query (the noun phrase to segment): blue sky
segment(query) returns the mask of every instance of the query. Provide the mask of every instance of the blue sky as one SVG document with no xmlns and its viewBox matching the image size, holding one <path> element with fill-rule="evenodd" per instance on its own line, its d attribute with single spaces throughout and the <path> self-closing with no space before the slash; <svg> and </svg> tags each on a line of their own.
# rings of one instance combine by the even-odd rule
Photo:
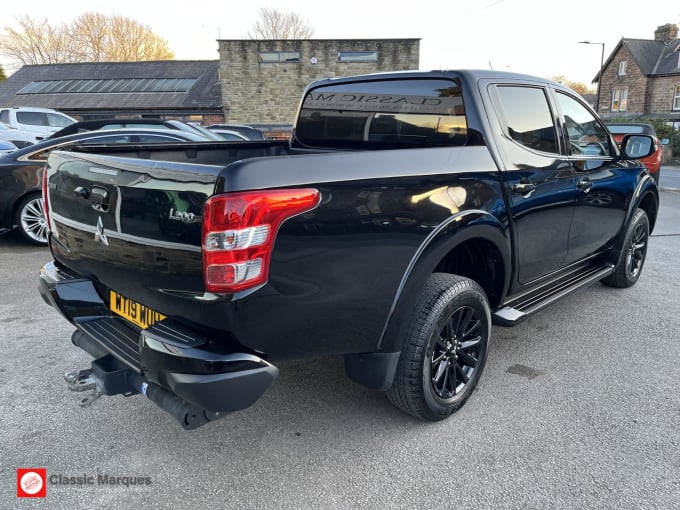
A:
<svg viewBox="0 0 680 510">
<path fill-rule="evenodd" d="M 159 35 L 165 38 L 178 59 L 218 59 L 216 39 L 244 39 L 248 30 L 257 19 L 260 7 L 271 7 L 300 14 L 315 30 L 314 37 L 319 39 L 386 38 L 421 38 L 420 68 L 425 69 L 460 68 L 492 68 L 549 77 L 563 75 L 574 81 L 589 83 L 598 72 L 602 46 L 579 44 L 583 40 L 605 43 L 605 60 L 621 38 L 651 39 L 658 25 L 680 22 L 680 5 L 669 0 L 657 0 L 649 4 L 603 0 L 552 2 L 548 0 L 480 0 L 476 2 L 429 0 L 401 3 L 394 2 L 345 0 L 331 3 L 306 0 L 289 0 L 285 3 L 255 0 L 246 2 L 208 1 L 194 3 L 121 0 L 109 1 L 33 0 L 27 4 L 15 2 L 3 6 L 2 27 L 9 25 L 18 14 L 48 19 L 53 22 L 68 21 L 85 12 L 92 11 L 123 15 L 148 25 Z M 0 57 L 0 62 L 10 71 L 7 58 Z"/>
</svg>

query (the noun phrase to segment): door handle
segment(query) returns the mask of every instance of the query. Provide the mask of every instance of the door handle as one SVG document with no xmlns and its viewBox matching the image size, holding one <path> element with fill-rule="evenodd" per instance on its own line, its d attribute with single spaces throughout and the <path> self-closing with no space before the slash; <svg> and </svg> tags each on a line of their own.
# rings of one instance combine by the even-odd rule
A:
<svg viewBox="0 0 680 510">
<path fill-rule="evenodd" d="M 579 180 L 577 184 L 577 187 L 583 191 L 584 193 L 588 193 L 592 187 L 592 183 L 589 178 L 584 178 L 580 180 Z"/>
<path fill-rule="evenodd" d="M 512 185 L 512 190 L 513 192 L 526 195 L 532 192 L 536 189 L 536 185 L 532 183 L 516 183 Z"/>
</svg>

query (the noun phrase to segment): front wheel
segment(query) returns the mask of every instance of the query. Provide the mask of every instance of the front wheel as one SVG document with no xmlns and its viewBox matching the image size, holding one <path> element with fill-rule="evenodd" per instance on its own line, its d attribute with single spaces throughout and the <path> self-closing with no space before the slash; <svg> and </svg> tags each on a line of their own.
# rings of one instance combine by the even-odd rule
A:
<svg viewBox="0 0 680 510">
<path fill-rule="evenodd" d="M 638 208 L 628 225 L 623 245 L 623 249 L 618 262 L 613 273 L 602 280 L 605 285 L 620 288 L 626 288 L 635 284 L 640 276 L 646 257 L 647 249 L 649 238 L 649 221 L 645 211 Z"/>
<path fill-rule="evenodd" d="M 47 245 L 47 226 L 44 208 L 43 199 L 40 194 L 32 194 L 22 199 L 18 205 L 15 217 L 15 224 L 17 224 L 20 233 L 25 240 L 32 244 L 43 246 Z"/>
<path fill-rule="evenodd" d="M 405 412 L 422 419 L 434 421 L 444 419 L 459 409 L 466 401 L 475 388 L 485 365 L 491 328 L 491 315 L 486 295 L 478 284 L 469 279 L 454 275 L 435 273 L 428 280 L 418 302 L 413 310 L 408 330 L 405 335 L 401 355 L 392 387 L 386 392 L 390 401 Z"/>
</svg>

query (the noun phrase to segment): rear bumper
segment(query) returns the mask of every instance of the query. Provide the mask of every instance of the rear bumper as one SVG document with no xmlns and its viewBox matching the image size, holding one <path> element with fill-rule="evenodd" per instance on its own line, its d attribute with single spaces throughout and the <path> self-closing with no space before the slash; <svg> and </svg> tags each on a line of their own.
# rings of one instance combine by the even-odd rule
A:
<svg viewBox="0 0 680 510">
<path fill-rule="evenodd" d="M 95 357 L 105 354 L 111 354 L 129 368 L 195 406 L 213 412 L 230 412 L 247 408 L 257 401 L 278 377 L 278 368 L 250 353 L 216 351 L 212 341 L 168 318 L 142 331 L 124 319 L 113 314 L 97 292 L 91 281 L 59 268 L 51 261 L 40 270 L 39 290 L 43 300 L 57 310 L 91 340 L 89 349 L 78 345 Z"/>
</svg>

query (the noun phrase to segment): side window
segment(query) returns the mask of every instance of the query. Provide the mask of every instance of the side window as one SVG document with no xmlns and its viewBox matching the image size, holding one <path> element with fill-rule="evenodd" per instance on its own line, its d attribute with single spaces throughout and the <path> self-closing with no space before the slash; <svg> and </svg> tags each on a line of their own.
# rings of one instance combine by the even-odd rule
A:
<svg viewBox="0 0 680 510">
<path fill-rule="evenodd" d="M 569 139 L 571 154 L 587 156 L 609 156 L 611 150 L 609 137 L 605 129 L 601 124 L 586 107 L 574 98 L 560 92 L 556 94 L 558 105 L 563 116 L 566 132 Z"/>
<path fill-rule="evenodd" d="M 100 136 L 82 140 L 78 141 L 77 144 L 84 145 L 108 144 L 123 143 L 130 143 L 130 135 L 109 135 L 105 136 Z"/>
<path fill-rule="evenodd" d="M 9 116 L 9 110 L 2 110 L 0 113 L 0 122 L 2 122 L 6 124 L 8 124 L 10 123 Z"/>
<path fill-rule="evenodd" d="M 553 117 L 544 90 L 540 88 L 515 86 L 498 86 L 497 90 L 507 126 L 508 134 L 514 141 L 526 147 L 543 152 L 555 153 L 559 152 Z"/>
<path fill-rule="evenodd" d="M 51 113 L 47 113 L 48 125 L 55 127 L 65 127 L 73 123 L 69 118 L 62 115 Z"/>
<path fill-rule="evenodd" d="M 169 135 L 165 136 L 166 135 L 148 134 L 141 134 L 137 136 L 136 142 L 145 143 L 162 143 L 182 141 L 177 138 Z"/>
<path fill-rule="evenodd" d="M 41 126 L 45 125 L 46 120 L 45 119 L 42 112 L 30 112 L 18 111 L 17 114 L 17 122 L 21 124 Z"/>
<path fill-rule="evenodd" d="M 31 154 L 26 158 L 27 160 L 36 161 L 46 161 L 48 158 L 51 151 L 55 149 L 55 147 L 51 147 Z M 58 148 L 62 148 L 64 147 L 60 147 Z"/>
</svg>

